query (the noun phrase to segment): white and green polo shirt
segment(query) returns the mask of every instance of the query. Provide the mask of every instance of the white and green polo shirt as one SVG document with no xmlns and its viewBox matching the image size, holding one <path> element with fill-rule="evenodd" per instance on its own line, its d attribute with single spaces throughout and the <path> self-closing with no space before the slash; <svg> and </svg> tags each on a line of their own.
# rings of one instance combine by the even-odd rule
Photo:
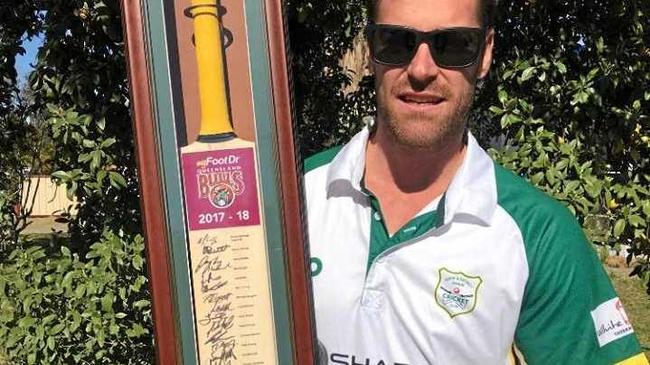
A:
<svg viewBox="0 0 650 365">
<path fill-rule="evenodd" d="M 329 364 L 366 365 L 483 364 L 647 364 L 631 326 L 606 274 L 576 220 L 565 207 L 493 162 L 470 134 L 465 159 L 444 195 L 432 203 L 392 236 L 387 235 L 378 201 L 362 184 L 368 131 L 364 129 L 342 148 L 319 153 L 306 161 L 305 187 L 308 216 L 311 263 L 317 334 L 328 353 Z"/>
</svg>

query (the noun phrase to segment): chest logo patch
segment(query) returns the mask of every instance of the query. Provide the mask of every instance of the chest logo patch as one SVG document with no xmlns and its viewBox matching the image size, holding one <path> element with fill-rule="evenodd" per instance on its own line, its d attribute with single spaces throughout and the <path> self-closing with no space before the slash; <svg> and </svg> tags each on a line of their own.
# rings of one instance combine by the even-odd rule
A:
<svg viewBox="0 0 650 365">
<path fill-rule="evenodd" d="M 476 305 L 479 287 L 482 283 L 482 279 L 477 276 L 471 276 L 461 272 L 454 272 L 442 267 L 439 271 L 439 277 L 435 292 L 435 300 L 437 304 L 449 314 L 451 318 L 459 315 L 468 313 L 473 311 Z"/>
</svg>

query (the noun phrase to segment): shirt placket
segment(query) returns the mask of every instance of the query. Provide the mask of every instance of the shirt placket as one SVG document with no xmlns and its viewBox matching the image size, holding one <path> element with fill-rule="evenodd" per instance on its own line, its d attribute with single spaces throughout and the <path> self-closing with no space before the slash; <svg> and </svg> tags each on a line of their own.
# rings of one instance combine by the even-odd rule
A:
<svg viewBox="0 0 650 365">
<path fill-rule="evenodd" d="M 384 267 L 390 264 L 390 253 L 412 243 L 430 230 L 436 228 L 441 221 L 435 211 L 426 213 L 411 220 L 394 235 L 389 237 L 378 199 L 368 190 L 364 188 L 363 190 L 370 202 L 370 227 L 367 270 L 366 268 L 366 278 L 361 300 L 361 306 L 374 310 L 382 310 L 385 301 L 383 285 L 385 281 L 383 277 L 387 272 Z"/>
</svg>

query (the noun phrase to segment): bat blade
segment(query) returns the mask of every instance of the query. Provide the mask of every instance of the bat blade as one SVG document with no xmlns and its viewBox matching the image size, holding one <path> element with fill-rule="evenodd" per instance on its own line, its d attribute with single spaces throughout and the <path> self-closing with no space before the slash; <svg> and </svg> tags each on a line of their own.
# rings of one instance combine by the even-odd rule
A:
<svg viewBox="0 0 650 365">
<path fill-rule="evenodd" d="M 224 142 L 212 143 L 196 142 L 181 149 L 182 169 L 185 196 L 194 308 L 194 320 L 198 346 L 199 364 L 277 364 L 277 359 L 266 242 L 264 234 L 256 156 L 254 143 L 236 138 Z"/>
</svg>

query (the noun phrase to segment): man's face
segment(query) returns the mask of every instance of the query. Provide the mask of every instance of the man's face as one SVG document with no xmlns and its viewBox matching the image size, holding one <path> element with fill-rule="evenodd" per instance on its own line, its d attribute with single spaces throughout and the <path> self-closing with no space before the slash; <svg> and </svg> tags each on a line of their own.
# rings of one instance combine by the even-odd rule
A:
<svg viewBox="0 0 650 365">
<path fill-rule="evenodd" d="M 429 149 L 442 148 L 450 143 L 457 143 L 462 137 L 473 96 L 476 79 L 487 75 L 491 61 L 493 33 L 489 31 L 483 52 L 475 64 L 461 69 L 447 69 L 439 67 L 434 61 L 426 43 L 420 43 L 411 62 L 403 66 L 389 66 L 373 63 L 373 68 L 375 73 L 379 120 L 378 127 L 394 142 L 402 146 Z M 406 26 L 422 31 L 427 31 L 452 27 L 480 27 L 479 0 L 379 0 L 374 23 Z"/>
</svg>

